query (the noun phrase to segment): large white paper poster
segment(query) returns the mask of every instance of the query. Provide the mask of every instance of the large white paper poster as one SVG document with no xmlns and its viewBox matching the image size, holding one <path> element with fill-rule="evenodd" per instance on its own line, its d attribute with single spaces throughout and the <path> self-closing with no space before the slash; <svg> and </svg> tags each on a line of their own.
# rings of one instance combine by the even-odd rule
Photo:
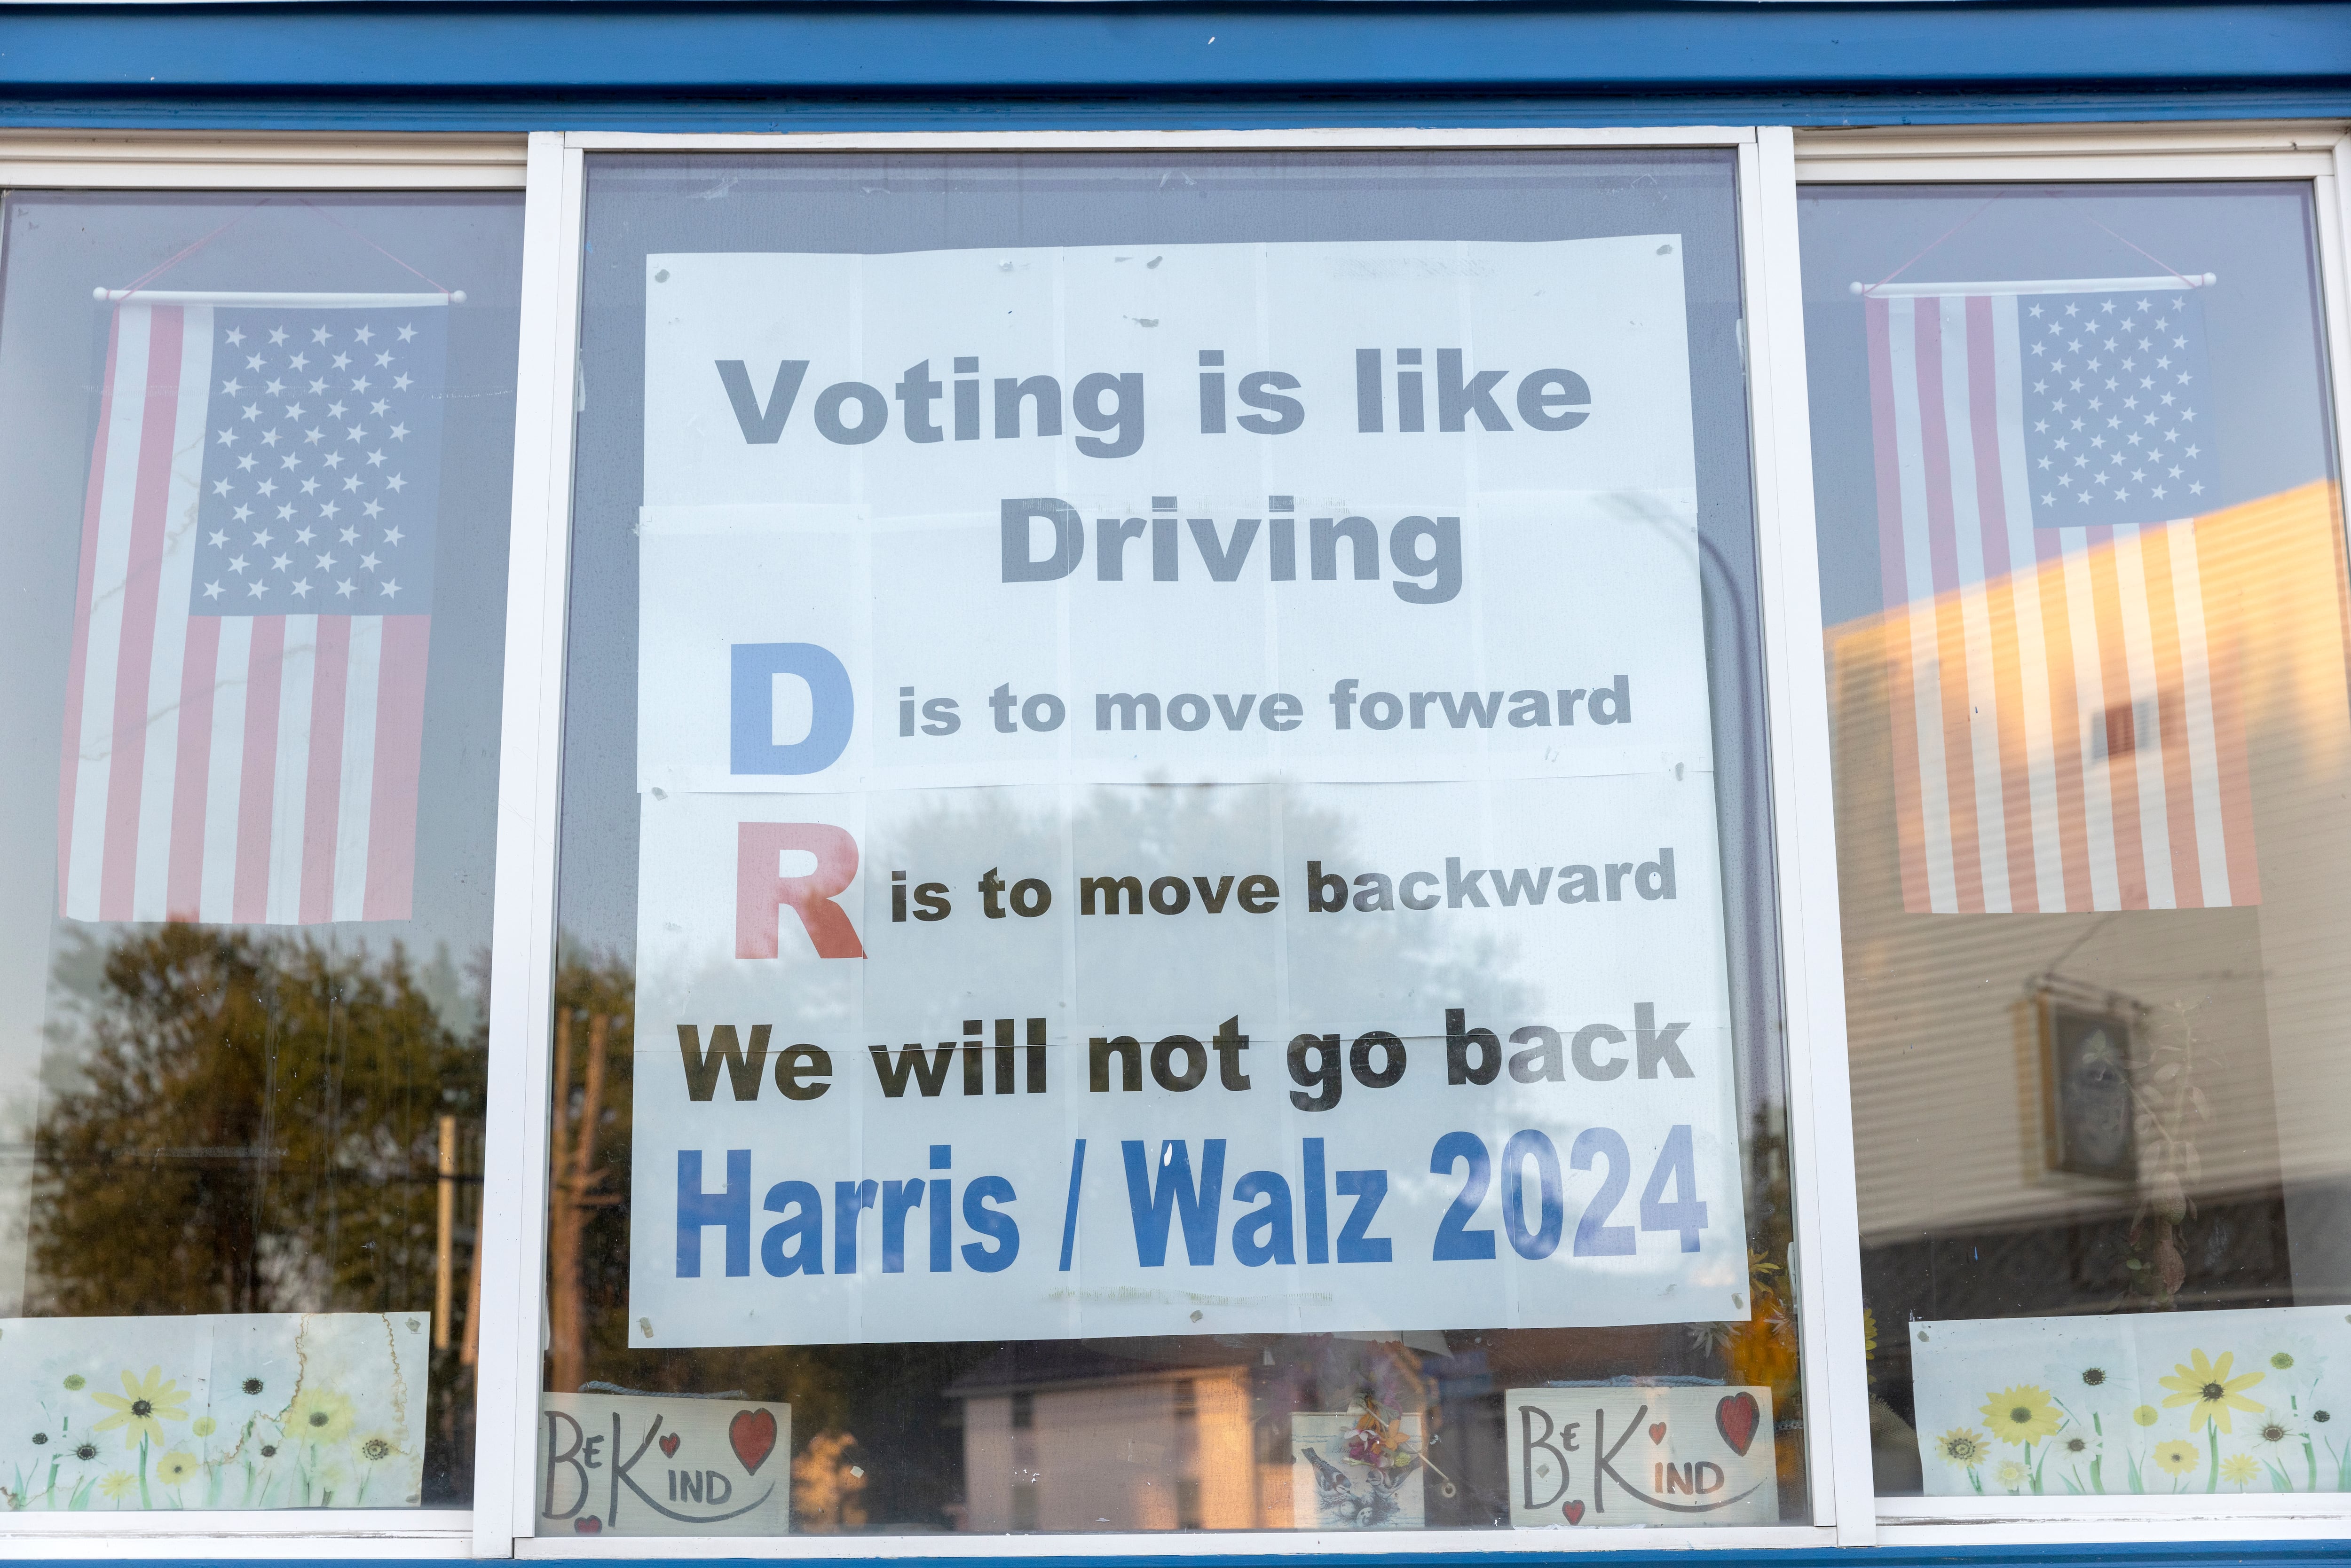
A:
<svg viewBox="0 0 2351 1568">
<path fill-rule="evenodd" d="M 1678 236 L 1539 244 L 1337 244 L 650 257 L 639 692 L 640 866 L 632 1340 L 645 1346 L 1655 1322 L 1743 1318 L 1748 1311 Z"/>
</svg>

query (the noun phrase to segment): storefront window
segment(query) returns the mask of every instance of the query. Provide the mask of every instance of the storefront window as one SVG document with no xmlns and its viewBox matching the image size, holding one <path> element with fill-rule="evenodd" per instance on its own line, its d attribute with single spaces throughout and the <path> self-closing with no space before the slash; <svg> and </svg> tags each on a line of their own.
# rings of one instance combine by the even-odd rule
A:
<svg viewBox="0 0 2351 1568">
<path fill-rule="evenodd" d="M 2338 1492 L 2350 1488 L 2351 1172 L 2344 1153 L 2345 783 L 2351 776 L 2345 564 L 2308 184 L 1811 188 L 1802 210 L 1865 1297 L 1873 1317 L 1872 1427 L 1880 1493 L 2031 1498 Z"/>
<path fill-rule="evenodd" d="M 0 900 L 0 1506 L 13 1512 L 465 1507 L 471 1496 L 480 1129 L 521 213 L 515 197 L 10 194 L 0 287 L 0 528 L 9 544 L 0 779 L 10 890 Z"/>
<path fill-rule="evenodd" d="M 536 1504 L 542 1535 L 1678 1526 L 1807 1520 L 1758 665 L 1732 157 L 1707 153 L 590 157 L 566 697 L 545 1394 Z"/>
</svg>

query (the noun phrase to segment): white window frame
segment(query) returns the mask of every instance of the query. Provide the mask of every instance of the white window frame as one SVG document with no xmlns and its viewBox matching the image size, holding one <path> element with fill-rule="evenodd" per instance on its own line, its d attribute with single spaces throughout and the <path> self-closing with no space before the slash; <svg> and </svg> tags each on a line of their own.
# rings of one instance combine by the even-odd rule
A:
<svg viewBox="0 0 2351 1568">
<path fill-rule="evenodd" d="M 1794 182 L 1799 184 L 2156 182 L 2256 180 L 2308 181 L 2313 186 L 2326 368 L 2333 392 L 2337 482 L 2351 444 L 2351 225 L 2341 194 L 2351 183 L 2351 136 L 2343 121 L 2239 122 L 2204 124 L 1930 127 L 1802 130 L 1794 135 Z M 1877 1500 L 1878 1541 L 1903 1547 L 1975 1545 L 2329 1539 L 2351 1533 L 2351 1492 L 2252 1497 L 1909 1497 Z M 1832 784 L 1823 702 L 1816 701 L 1821 736 L 1806 736 L 1793 803 L 1816 810 L 1826 824 Z M 1841 1149 L 1843 1186 L 1853 1191 L 1854 1166 L 1849 1138 Z M 1807 664 L 1819 667 L 1817 583 L 1809 620 L 1815 638 Z M 1858 1435 L 1865 1485 L 1869 1463 L 1865 1426 Z M 1836 1058 L 1844 1056 L 1840 994 Z M 1791 303 L 1800 348 L 1801 298 Z M 1834 875 L 1834 845 L 1823 851 Z M 1807 608 L 1789 602 L 1792 618 Z"/>
<path fill-rule="evenodd" d="M 449 193 L 524 189 L 525 138 L 519 135 L 283 134 L 196 132 L 73 132 L 0 131 L 0 192 L 68 190 L 100 193 L 277 192 Z M 472 1511 L 405 1509 L 162 1511 L 0 1514 L 0 1539 L 16 1553 L 57 1558 L 307 1558 L 329 1542 L 337 1556 L 457 1559 L 470 1554 L 474 1544 Z M 514 1197 L 498 1186 L 513 1174 L 495 1167 L 486 1176 L 486 1203 L 510 1204 Z M 482 1371 L 493 1369 L 486 1342 Z"/>
<path fill-rule="evenodd" d="M 493 1190 L 517 1195 L 518 1207 L 486 1211 L 485 1354 L 475 1475 L 475 1554 L 535 1558 L 887 1558 L 908 1551 L 907 1536 L 540 1538 L 533 1534 L 548 1142 L 560 726 L 586 155 L 611 152 L 1167 152 L 1719 148 L 1736 154 L 1772 780 L 1782 801 L 1808 749 L 1827 757 L 1796 264 L 1792 141 L 1787 128 L 1734 128 L 673 134 L 602 131 L 533 133 L 531 144 L 493 963 L 489 1149 L 510 1166 Z M 963 1558 L 1148 1558 L 1281 1554 L 1555 1553 L 1563 1549 L 1753 1551 L 1870 1542 L 1874 1535 L 1843 1037 L 1842 973 L 1825 793 L 1802 822 L 1784 812 L 1775 829 L 1790 1078 L 1790 1165 L 1798 1232 L 1794 1252 L 1813 1522 L 1770 1527 L 1321 1534 L 1305 1531 L 922 1536 L 923 1554 Z M 487 1325 L 502 1322 L 515 1351 L 503 1374 L 492 1370 Z M 1833 1057 L 1807 1045 L 1836 1040 Z"/>
</svg>

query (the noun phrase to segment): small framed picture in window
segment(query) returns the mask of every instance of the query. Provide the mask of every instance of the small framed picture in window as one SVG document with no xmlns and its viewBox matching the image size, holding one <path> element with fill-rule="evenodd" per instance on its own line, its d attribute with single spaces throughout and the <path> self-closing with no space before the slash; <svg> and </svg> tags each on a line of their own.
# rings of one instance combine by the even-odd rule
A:
<svg viewBox="0 0 2351 1568">
<path fill-rule="evenodd" d="M 2050 1170 L 2119 1182 L 2135 1181 L 2137 1166 L 2131 1081 L 2134 1025 L 2126 1009 L 2076 1002 L 2045 993 L 2040 999 L 2045 1162 Z"/>
</svg>

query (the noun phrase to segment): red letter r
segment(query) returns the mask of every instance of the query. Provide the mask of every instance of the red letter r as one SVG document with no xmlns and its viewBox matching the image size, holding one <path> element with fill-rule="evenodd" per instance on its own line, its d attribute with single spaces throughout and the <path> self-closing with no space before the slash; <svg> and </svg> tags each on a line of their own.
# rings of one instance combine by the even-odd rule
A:
<svg viewBox="0 0 2351 1568">
<path fill-rule="evenodd" d="M 778 909 L 792 908 L 821 958 L 861 958 L 866 956 L 852 924 L 833 898 L 846 888 L 856 873 L 860 859 L 854 839 L 844 830 L 829 824 L 744 822 L 738 826 L 737 959 L 773 958 L 778 956 Z M 814 854 L 818 866 L 811 876 L 778 875 L 779 854 L 787 851 L 802 851 Z"/>
</svg>

